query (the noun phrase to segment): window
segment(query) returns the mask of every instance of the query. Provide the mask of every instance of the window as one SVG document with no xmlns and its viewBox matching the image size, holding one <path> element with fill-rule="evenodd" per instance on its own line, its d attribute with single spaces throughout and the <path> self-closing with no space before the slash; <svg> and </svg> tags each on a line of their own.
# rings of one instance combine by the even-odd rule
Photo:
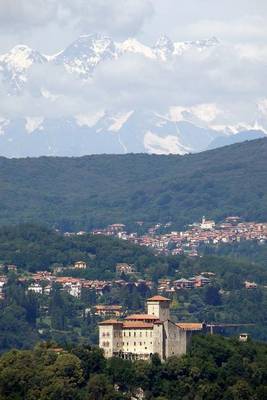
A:
<svg viewBox="0 0 267 400">
<path fill-rule="evenodd" d="M 106 335 L 104 331 L 102 335 L 104 338 Z"/>
<path fill-rule="evenodd" d="M 136 342 L 134 342 L 134 346 L 136 346 Z"/>
<path fill-rule="evenodd" d="M 129 337 L 131 337 L 131 332 L 129 332 Z"/>
<path fill-rule="evenodd" d="M 140 342 L 140 346 L 142 346 L 142 342 Z"/>
<path fill-rule="evenodd" d="M 134 332 L 134 337 L 136 337 L 136 332 Z"/>
<path fill-rule="evenodd" d="M 142 337 L 142 332 L 140 330 L 140 337 Z"/>
<path fill-rule="evenodd" d="M 124 337 L 126 336 L 126 332 L 123 333 Z"/>
</svg>

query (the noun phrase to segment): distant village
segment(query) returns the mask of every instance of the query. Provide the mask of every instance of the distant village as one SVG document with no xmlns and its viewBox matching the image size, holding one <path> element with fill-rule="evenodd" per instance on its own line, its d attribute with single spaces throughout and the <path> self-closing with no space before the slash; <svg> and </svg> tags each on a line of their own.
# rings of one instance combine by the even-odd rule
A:
<svg viewBox="0 0 267 400">
<path fill-rule="evenodd" d="M 191 225 L 188 230 L 180 232 L 173 232 L 162 234 L 157 233 L 163 226 L 158 224 L 148 230 L 147 234 L 139 236 L 135 233 L 127 233 L 123 224 L 110 225 L 106 229 L 94 230 L 91 234 L 113 236 L 143 246 L 149 247 L 155 250 L 156 254 L 177 255 L 185 254 L 191 257 L 199 257 L 199 248 L 202 244 L 209 245 L 215 245 L 253 240 L 263 243 L 267 240 L 267 223 L 244 222 L 238 217 L 228 217 L 222 223 L 218 224 L 203 217 L 202 222 Z M 134 265 L 119 262 L 116 266 L 116 280 L 89 280 L 81 278 L 66 276 L 62 276 L 64 272 L 64 267 L 57 267 L 50 271 L 42 271 L 24 276 L 18 278 L 27 285 L 29 291 L 42 295 L 50 295 L 54 283 L 58 284 L 61 288 L 75 298 L 80 298 L 83 290 L 94 291 L 98 299 L 114 287 L 120 288 L 130 285 L 138 286 L 142 285 L 150 289 L 154 288 L 152 281 L 140 279 Z M 183 289 L 188 289 L 200 288 L 211 283 L 217 277 L 212 272 L 202 271 L 199 276 L 186 277 L 176 280 L 163 279 L 159 280 L 157 290 L 159 294 L 165 293 L 170 294 Z M 17 272 L 17 265 L 0 265 L 0 299 L 4 297 L 4 286 L 7 281 L 8 272 Z M 91 267 L 81 260 L 76 262 L 71 268 L 75 270 L 84 270 Z M 100 315 L 111 312 L 116 314 L 119 310 L 111 311 L 110 307 L 106 310 L 101 308 L 95 311 Z M 257 284 L 253 282 L 244 282 L 244 288 L 253 289 L 257 288 Z M 75 235 L 83 235 L 87 232 L 80 232 L 76 233 L 65 233 L 66 236 Z M 164 227 L 170 229 L 170 224 Z"/>
<path fill-rule="evenodd" d="M 201 245 L 212 245 L 227 244 L 237 242 L 254 240 L 263 243 L 267 240 L 267 223 L 243 222 L 240 217 L 232 216 L 217 224 L 213 220 L 209 220 L 203 217 L 201 222 L 190 225 L 188 230 L 184 231 L 173 231 L 169 233 L 158 234 L 161 229 L 166 229 L 170 230 L 172 223 L 163 224 L 157 224 L 149 229 L 146 235 L 139 236 L 135 233 L 126 233 L 124 224 L 117 224 L 111 225 L 104 229 L 94 230 L 91 234 L 98 235 L 114 236 L 123 240 L 126 240 L 139 245 L 152 248 L 157 254 L 174 255 L 180 255 L 184 254 L 191 257 L 195 257 L 199 256 L 199 249 Z M 144 222 L 137 222 L 141 226 Z M 78 233 L 83 235 L 83 232 Z M 69 232 L 67 235 L 71 235 Z"/>
</svg>

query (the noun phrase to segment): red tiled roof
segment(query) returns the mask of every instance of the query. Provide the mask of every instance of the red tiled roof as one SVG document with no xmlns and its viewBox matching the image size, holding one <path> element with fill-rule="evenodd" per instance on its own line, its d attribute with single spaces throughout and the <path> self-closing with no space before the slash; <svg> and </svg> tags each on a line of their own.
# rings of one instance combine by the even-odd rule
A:
<svg viewBox="0 0 267 400">
<path fill-rule="evenodd" d="M 111 320 L 106 320 L 99 323 L 99 325 L 109 325 L 124 324 L 122 323 L 124 322 L 113 319 L 109 319 Z"/>
<path fill-rule="evenodd" d="M 141 321 L 125 321 L 123 324 L 123 328 L 128 329 L 152 329 L 154 324 L 153 323 L 149 323 Z"/>
<path fill-rule="evenodd" d="M 148 299 L 146 300 L 148 301 L 171 301 L 171 300 L 165 297 L 158 295 L 152 297 Z"/>
<path fill-rule="evenodd" d="M 176 326 L 181 329 L 188 331 L 199 331 L 203 330 L 203 324 L 201 323 L 176 323 Z"/>
<path fill-rule="evenodd" d="M 127 320 L 135 320 L 139 321 L 144 320 L 149 320 L 153 321 L 158 320 L 158 317 L 152 315 L 144 314 L 133 314 L 128 316 L 124 319 Z"/>
</svg>

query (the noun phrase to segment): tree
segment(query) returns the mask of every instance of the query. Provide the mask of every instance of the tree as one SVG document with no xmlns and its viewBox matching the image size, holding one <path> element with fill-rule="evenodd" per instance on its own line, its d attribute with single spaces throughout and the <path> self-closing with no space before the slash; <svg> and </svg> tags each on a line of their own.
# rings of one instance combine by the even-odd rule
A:
<svg viewBox="0 0 267 400">
<path fill-rule="evenodd" d="M 93 375 L 90 379 L 87 386 L 88 395 L 87 396 L 87 400 L 109 400 L 122 399 L 122 395 L 121 397 L 118 393 L 116 393 L 113 387 L 109 382 L 106 376 L 101 374 L 99 375 Z"/>
<path fill-rule="evenodd" d="M 205 290 L 205 303 L 209 305 L 216 306 L 221 305 L 221 296 L 219 292 L 219 288 L 214 286 L 207 286 Z"/>
</svg>

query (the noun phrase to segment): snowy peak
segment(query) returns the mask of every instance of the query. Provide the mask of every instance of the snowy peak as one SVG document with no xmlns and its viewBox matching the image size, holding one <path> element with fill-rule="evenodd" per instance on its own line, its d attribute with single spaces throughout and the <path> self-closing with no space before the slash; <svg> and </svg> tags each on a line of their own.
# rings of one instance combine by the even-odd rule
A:
<svg viewBox="0 0 267 400">
<path fill-rule="evenodd" d="M 131 38 L 121 43 L 116 43 L 116 46 L 120 54 L 130 53 L 141 54 L 149 58 L 155 58 L 155 55 L 153 51 L 149 46 L 144 45 L 137 40 L 133 38 Z"/>
<path fill-rule="evenodd" d="M 7 53 L 1 56 L 0 57 L 0 71 L 2 72 L 4 80 L 8 85 L 11 93 L 16 93 L 20 91 L 23 87 L 27 79 L 27 72 L 33 64 L 43 64 L 47 62 L 47 58 L 38 52 L 25 45 L 17 45 Z"/>
<path fill-rule="evenodd" d="M 47 61 L 46 57 L 42 55 L 37 51 L 32 49 L 25 45 L 17 45 L 7 53 L 1 56 L 0 57 L 0 64 L 5 65 L 7 69 L 16 69 L 19 73 L 19 71 L 23 71 L 27 69 L 34 63 L 43 63 Z"/>
<path fill-rule="evenodd" d="M 90 35 L 82 35 L 75 41 L 63 51 L 54 58 L 54 61 L 58 64 L 64 64 L 64 65 L 68 71 L 76 73 L 86 78 L 92 73 L 95 68 L 100 62 L 105 60 L 114 58 L 116 55 L 116 49 L 114 43 L 110 37 L 104 36 L 97 34 L 92 34 Z"/>
<path fill-rule="evenodd" d="M 168 36 L 164 35 L 162 35 L 156 43 L 154 47 L 154 50 L 158 57 L 164 60 L 166 60 L 169 56 L 173 55 L 175 49 L 174 44 Z"/>
</svg>

